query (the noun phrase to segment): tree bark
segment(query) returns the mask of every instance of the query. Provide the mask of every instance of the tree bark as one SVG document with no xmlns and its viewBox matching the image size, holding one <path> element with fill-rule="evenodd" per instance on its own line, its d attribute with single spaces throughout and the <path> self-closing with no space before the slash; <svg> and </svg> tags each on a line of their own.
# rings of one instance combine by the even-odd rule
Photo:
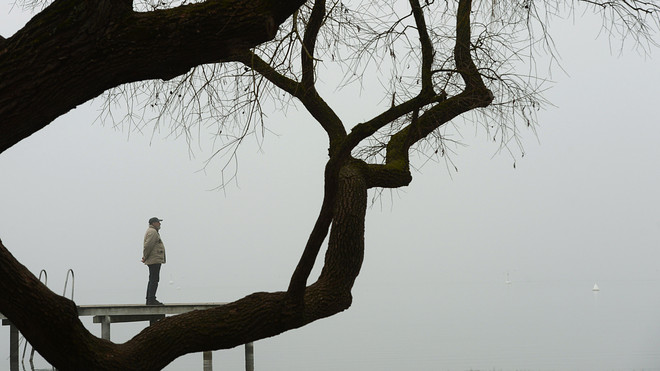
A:
<svg viewBox="0 0 660 371">
<path fill-rule="evenodd" d="M 305 0 L 212 0 L 165 10 L 141 13 L 132 11 L 132 1 L 106 0 L 57 0 L 27 23 L 25 27 L 6 40 L 0 40 L 0 153 L 49 124 L 56 118 L 108 89 L 126 83 L 150 79 L 169 79 L 184 73 L 194 66 L 231 59 L 232 55 L 244 51 L 273 38 L 279 27 Z"/>
</svg>

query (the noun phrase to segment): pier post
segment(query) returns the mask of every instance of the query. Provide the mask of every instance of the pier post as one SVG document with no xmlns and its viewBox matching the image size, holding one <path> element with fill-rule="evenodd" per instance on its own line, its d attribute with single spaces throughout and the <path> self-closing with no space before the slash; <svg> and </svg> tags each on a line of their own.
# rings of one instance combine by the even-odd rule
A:
<svg viewBox="0 0 660 371">
<path fill-rule="evenodd" d="M 19 332 L 16 326 L 10 323 L 10 371 L 19 371 Z"/>
<path fill-rule="evenodd" d="M 212 352 L 210 351 L 204 351 L 203 354 L 203 371 L 212 371 Z"/>
<path fill-rule="evenodd" d="M 106 340 L 110 340 L 110 332 L 111 320 L 110 316 L 105 315 L 107 316 L 102 316 L 101 323 L 101 338 Z"/>
<path fill-rule="evenodd" d="M 246 371 L 254 371 L 254 344 L 251 342 L 245 344 L 245 355 Z"/>
</svg>

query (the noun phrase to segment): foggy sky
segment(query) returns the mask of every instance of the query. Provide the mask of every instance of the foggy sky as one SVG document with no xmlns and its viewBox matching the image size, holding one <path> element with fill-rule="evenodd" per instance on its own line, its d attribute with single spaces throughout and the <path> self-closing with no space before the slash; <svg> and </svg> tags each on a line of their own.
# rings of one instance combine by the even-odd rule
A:
<svg viewBox="0 0 660 371">
<path fill-rule="evenodd" d="M 383 303 L 393 299 L 409 302 L 411 308 L 427 304 L 435 283 L 503 282 L 507 271 L 514 282 L 559 281 L 589 286 L 596 282 L 650 280 L 660 281 L 660 197 L 658 91 L 660 76 L 657 47 L 648 58 L 625 46 L 623 52 L 600 35 L 597 21 L 585 25 L 564 23 L 553 32 L 566 73 L 556 70 L 547 97 L 555 106 L 539 112 L 540 128 L 521 132 L 525 155 L 498 153 L 498 148 L 479 130 L 467 126 L 460 134 L 465 145 L 452 158 L 459 170 L 447 169 L 446 163 L 427 163 L 415 174 L 411 186 L 383 194 L 367 212 L 365 263 L 356 283 L 354 305 L 347 312 L 294 332 L 302 337 L 324 337 L 347 318 L 377 312 L 378 321 L 367 321 L 353 331 L 366 331 L 376 337 L 388 321 L 396 321 L 401 313 L 380 313 Z M 61 293 L 67 269 L 75 270 L 75 299 L 78 304 L 143 303 L 148 270 L 140 263 L 142 238 L 150 216 L 163 217 L 162 234 L 167 250 L 167 264 L 163 267 L 158 299 L 167 302 L 231 301 L 256 291 L 284 290 L 321 206 L 323 169 L 328 147 L 322 132 L 305 113 L 290 109 L 285 116 L 274 112 L 262 145 L 249 141 L 239 150 L 238 177 L 223 191 L 211 190 L 222 183 L 218 162 L 201 172 L 204 161 L 210 155 L 208 143 L 191 158 L 185 141 L 167 137 L 168 131 L 137 133 L 94 122 L 98 114 L 94 103 L 83 105 L 0 155 L 0 237 L 9 250 L 35 274 L 45 268 L 52 291 Z M 370 118 L 361 112 L 368 95 L 364 92 L 360 100 L 337 93 L 329 99 L 349 122 Z M 0 35 L 7 37 L 21 26 L 21 14 L 0 5 Z M 0 329 L 0 362 L 7 363 L 9 328 Z M 337 342 L 359 341 L 359 337 L 349 336 Z M 399 345 L 405 347 L 408 339 L 402 337 Z"/>
</svg>

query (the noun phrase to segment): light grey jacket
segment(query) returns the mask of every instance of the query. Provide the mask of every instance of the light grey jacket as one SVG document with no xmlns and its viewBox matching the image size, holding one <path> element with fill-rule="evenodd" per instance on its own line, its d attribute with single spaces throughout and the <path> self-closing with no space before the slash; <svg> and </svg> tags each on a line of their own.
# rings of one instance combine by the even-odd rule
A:
<svg viewBox="0 0 660 371">
<path fill-rule="evenodd" d="M 156 228 L 150 225 L 146 232 L 144 237 L 144 241 L 143 254 L 144 264 L 148 265 L 162 263 L 166 263 L 165 249 L 164 245 Z"/>
</svg>

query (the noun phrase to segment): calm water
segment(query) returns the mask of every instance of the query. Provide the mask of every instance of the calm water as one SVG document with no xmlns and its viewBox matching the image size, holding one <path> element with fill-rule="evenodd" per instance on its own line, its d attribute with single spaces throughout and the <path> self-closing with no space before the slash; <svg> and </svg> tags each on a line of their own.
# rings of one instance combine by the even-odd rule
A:
<svg viewBox="0 0 660 371">
<path fill-rule="evenodd" d="M 535 371 L 558 370 L 660 370 L 660 281 L 598 282 L 601 291 L 592 293 L 593 282 L 517 282 L 510 283 L 465 282 L 442 285 L 420 284 L 425 290 L 425 296 L 406 295 L 406 288 L 387 285 L 356 288 L 354 306 L 346 312 L 295 331 L 255 343 L 255 365 L 257 370 L 437 370 L 441 371 L 486 370 L 530 370 Z M 215 370 L 244 370 L 243 347 L 213 353 Z M 172 371 L 202 369 L 202 354 L 193 354 L 177 360 L 166 369 Z M 139 331 L 140 324 L 115 324 L 112 328 L 112 341 L 123 341 Z M 0 369 L 8 368 L 8 327 L 3 327 L 0 344 L 6 362 Z M 89 327 L 98 336 L 101 329 L 90 321 Z M 46 367 L 46 363 L 38 358 L 37 368 Z"/>
</svg>

